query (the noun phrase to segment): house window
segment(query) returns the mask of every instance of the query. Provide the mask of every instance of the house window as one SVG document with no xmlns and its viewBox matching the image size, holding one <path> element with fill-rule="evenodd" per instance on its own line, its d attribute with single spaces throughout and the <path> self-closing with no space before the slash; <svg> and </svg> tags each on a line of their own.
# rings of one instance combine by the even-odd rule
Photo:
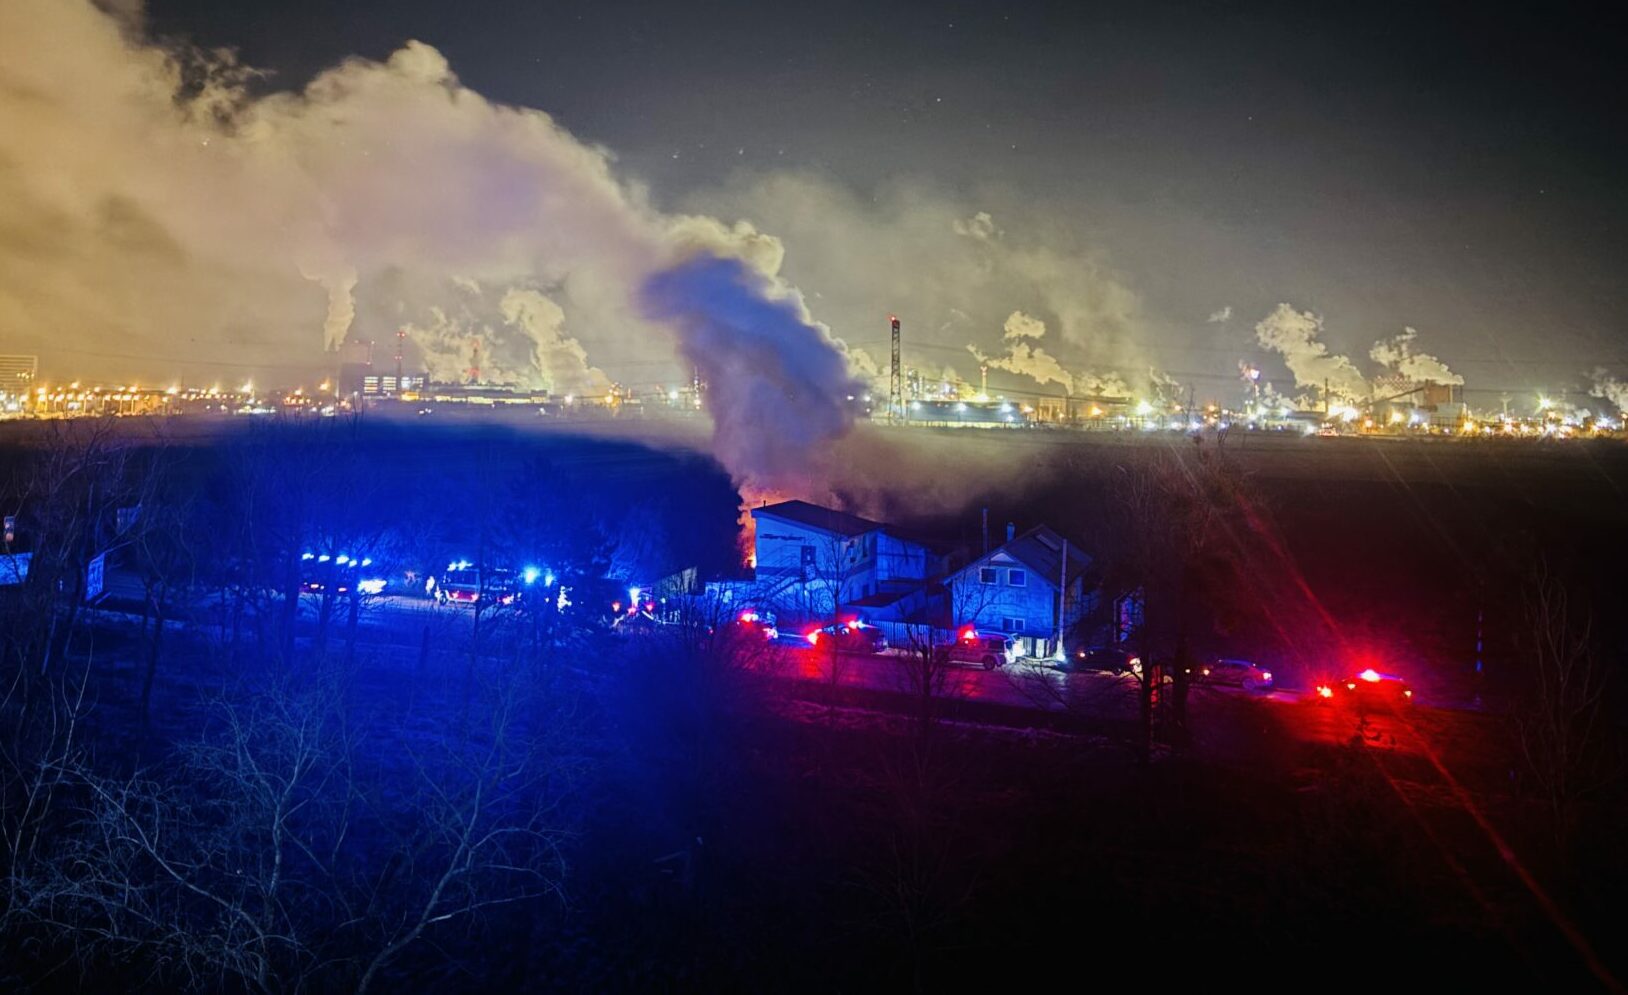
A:
<svg viewBox="0 0 1628 995">
<path fill-rule="evenodd" d="M 979 580 L 981 584 L 987 584 L 991 585 L 997 583 L 997 570 L 992 567 L 984 567 L 979 569 Z"/>
<path fill-rule="evenodd" d="M 814 566 L 816 563 L 816 553 L 815 546 L 805 545 L 800 547 L 800 552 L 801 558 L 800 562 L 802 566 Z"/>
<path fill-rule="evenodd" d="M 1020 632 L 1024 631 L 1024 620 L 1021 618 L 1007 618 L 1003 620 L 1006 631 L 1011 632 Z"/>
<path fill-rule="evenodd" d="M 1026 572 L 1018 569 L 1010 569 L 1008 572 L 1008 586 L 1026 586 Z"/>
</svg>

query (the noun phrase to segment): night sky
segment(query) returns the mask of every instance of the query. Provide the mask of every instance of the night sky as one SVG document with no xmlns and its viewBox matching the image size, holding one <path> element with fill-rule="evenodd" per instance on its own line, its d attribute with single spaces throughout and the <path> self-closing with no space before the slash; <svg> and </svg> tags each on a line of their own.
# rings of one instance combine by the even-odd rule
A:
<svg viewBox="0 0 1628 995">
<path fill-rule="evenodd" d="M 1363 358 L 1370 342 L 1410 326 L 1477 391 L 1577 387 L 1595 366 L 1628 373 L 1619 273 L 1628 248 L 1628 137 L 1622 112 L 1623 16 L 1600 8 L 1547 6 L 1516 15 L 1478 4 L 1459 7 L 1202 4 L 1030 4 L 1006 12 L 986 3 L 502 3 L 153 0 L 148 17 L 153 34 L 238 49 L 246 63 L 271 71 L 266 86 L 288 89 L 352 54 L 381 59 L 410 38 L 437 46 L 464 84 L 496 101 L 545 109 L 580 138 L 612 149 L 623 174 L 647 184 L 658 207 L 748 218 L 786 240 L 785 272 L 837 332 L 858 343 L 881 337 L 842 326 L 888 311 L 888 301 L 843 301 L 839 276 L 799 256 L 799 224 L 740 192 L 776 174 L 812 177 L 865 203 L 905 188 L 992 212 L 999 223 L 1090 255 L 1139 296 L 1141 348 L 1174 373 L 1223 380 L 1253 347 L 1251 326 L 1281 300 L 1326 316 L 1330 346 Z M 1228 328 L 1204 322 L 1222 306 L 1237 316 Z M 938 316 L 911 315 L 918 329 Z"/>
</svg>

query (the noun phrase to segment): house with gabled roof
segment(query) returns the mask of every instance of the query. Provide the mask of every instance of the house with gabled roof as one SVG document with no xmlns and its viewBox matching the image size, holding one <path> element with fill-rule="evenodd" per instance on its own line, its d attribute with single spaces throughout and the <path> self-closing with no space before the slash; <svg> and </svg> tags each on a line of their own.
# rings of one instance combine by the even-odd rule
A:
<svg viewBox="0 0 1628 995">
<path fill-rule="evenodd" d="M 1008 540 L 945 578 L 953 624 L 958 627 L 971 625 L 979 630 L 1005 634 L 1016 639 L 1024 656 L 1043 658 L 1059 655 L 1059 632 L 1066 642 L 1079 622 L 1094 612 L 1097 587 L 1093 559 L 1085 551 L 1048 526 L 1039 526 L 1019 535 L 1008 525 Z"/>
<path fill-rule="evenodd" d="M 757 581 L 757 597 L 766 604 L 811 618 L 830 616 L 841 605 L 906 592 L 920 585 L 942 567 L 938 554 L 926 545 L 905 536 L 885 524 L 797 499 L 751 509 L 754 528 L 753 554 Z"/>
</svg>

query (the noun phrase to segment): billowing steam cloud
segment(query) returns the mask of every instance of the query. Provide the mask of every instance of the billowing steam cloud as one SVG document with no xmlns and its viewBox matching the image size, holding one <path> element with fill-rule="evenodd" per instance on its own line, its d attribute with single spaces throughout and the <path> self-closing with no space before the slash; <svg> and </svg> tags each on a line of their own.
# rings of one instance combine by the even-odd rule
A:
<svg viewBox="0 0 1628 995">
<path fill-rule="evenodd" d="M 1425 353 L 1415 352 L 1413 346 L 1417 333 L 1413 327 L 1405 327 L 1403 332 L 1390 339 L 1376 342 L 1370 352 L 1371 359 L 1408 380 L 1416 383 L 1429 382 L 1446 385 L 1457 385 L 1465 383 L 1463 377 L 1454 373 L 1438 357 Z"/>
<path fill-rule="evenodd" d="M 1330 398 L 1351 401 L 1368 395 L 1368 383 L 1347 356 L 1331 354 L 1325 344 L 1318 340 L 1323 328 L 1323 318 L 1312 311 L 1298 312 L 1288 303 L 1281 303 L 1256 326 L 1256 339 L 1262 347 L 1280 354 L 1296 381 L 1296 386 L 1322 391 L 1326 385 Z"/>
<path fill-rule="evenodd" d="M 443 302 L 428 306 L 429 320 L 404 324 L 406 335 L 423 358 L 423 367 L 432 381 L 461 382 L 477 361 L 483 382 L 547 391 L 560 395 L 602 396 L 610 389 L 610 380 L 602 371 L 590 365 L 583 345 L 564 332 L 564 312 L 560 305 L 538 290 L 515 287 L 504 289 L 498 299 L 474 280 L 452 280 L 453 290 L 442 288 L 435 298 Z"/>
<path fill-rule="evenodd" d="M 1604 399 L 1616 406 L 1620 414 L 1628 416 L 1628 382 L 1615 377 L 1602 368 L 1596 368 L 1592 373 L 1589 394 Z"/>
<path fill-rule="evenodd" d="M 257 76 L 223 53 L 173 52 L 138 39 L 139 15 L 111 16 L 84 0 L 3 0 L 0 10 L 0 329 L 10 351 L 76 352 L 76 369 L 122 377 L 144 358 L 162 376 L 270 366 L 310 370 L 332 364 L 324 352 L 348 338 L 389 342 L 405 327 L 420 360 L 438 371 L 466 366 L 477 337 L 504 376 L 541 386 L 603 382 L 584 354 L 647 357 L 677 334 L 679 352 L 771 381 L 734 387 L 745 400 L 717 409 L 719 439 L 735 458 L 769 454 L 740 442 L 751 431 L 814 443 L 846 428 L 840 391 L 842 353 L 816 325 L 786 317 L 778 242 L 747 226 L 661 214 L 613 173 L 607 152 L 579 142 L 543 112 L 495 104 L 462 86 L 436 49 L 411 41 L 382 63 L 354 58 L 317 76 L 301 92 L 256 93 Z M 740 360 L 708 354 L 737 345 L 752 351 Z M 730 468 L 745 478 L 762 468 L 736 461 Z M 744 413 L 756 419 L 750 427 L 726 424 Z"/>
<path fill-rule="evenodd" d="M 1047 330 L 1044 322 L 1021 311 L 1014 311 L 1005 320 L 1002 340 L 1007 350 L 1003 355 L 993 356 L 983 354 L 975 347 L 968 348 L 980 363 L 1028 377 L 1042 386 L 1057 383 L 1067 394 L 1127 396 L 1131 393 L 1129 386 L 1115 374 L 1101 374 L 1091 371 L 1071 372 L 1058 360 L 1037 343 L 1045 336 Z"/>
</svg>

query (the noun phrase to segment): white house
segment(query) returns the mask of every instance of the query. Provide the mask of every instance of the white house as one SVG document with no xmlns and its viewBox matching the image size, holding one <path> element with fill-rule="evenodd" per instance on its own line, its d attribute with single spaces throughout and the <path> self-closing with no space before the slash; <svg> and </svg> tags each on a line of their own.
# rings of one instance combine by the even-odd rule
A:
<svg viewBox="0 0 1628 995">
<path fill-rule="evenodd" d="M 1017 537 L 1008 526 L 1008 541 L 947 577 L 950 613 L 956 626 L 971 624 L 982 630 L 1015 636 L 1025 656 L 1048 657 L 1059 651 L 1057 641 L 1060 627 L 1066 633 L 1095 608 L 1096 587 L 1087 581 L 1093 558 L 1050 528 L 1042 525 Z"/>
<path fill-rule="evenodd" d="M 902 537 L 881 523 L 802 501 L 794 500 L 752 509 L 758 599 L 778 610 L 811 618 L 829 616 L 841 605 L 921 585 L 939 566 L 939 558 L 926 546 Z"/>
</svg>

